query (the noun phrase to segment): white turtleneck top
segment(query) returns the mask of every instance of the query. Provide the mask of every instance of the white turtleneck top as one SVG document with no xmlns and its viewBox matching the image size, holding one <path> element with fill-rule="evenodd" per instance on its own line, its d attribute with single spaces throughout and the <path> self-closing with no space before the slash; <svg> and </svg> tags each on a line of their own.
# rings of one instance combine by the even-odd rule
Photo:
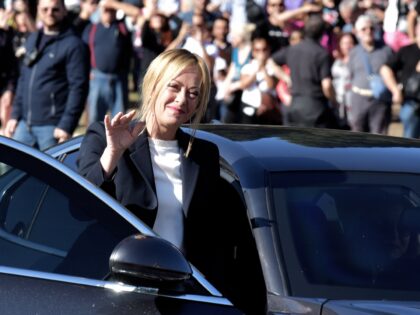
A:
<svg viewBox="0 0 420 315">
<path fill-rule="evenodd" d="M 156 220 L 152 229 L 163 238 L 169 241 L 182 250 L 183 245 L 184 225 L 184 216 L 182 208 L 182 191 L 181 168 L 180 149 L 177 140 L 168 141 L 149 138 L 149 143 L 158 203 L 158 208 Z"/>
</svg>

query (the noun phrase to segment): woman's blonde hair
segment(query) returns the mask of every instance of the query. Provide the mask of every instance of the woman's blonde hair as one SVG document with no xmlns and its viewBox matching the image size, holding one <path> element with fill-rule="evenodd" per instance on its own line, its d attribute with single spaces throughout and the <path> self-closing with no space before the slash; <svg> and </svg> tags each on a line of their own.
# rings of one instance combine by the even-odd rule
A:
<svg viewBox="0 0 420 315">
<path fill-rule="evenodd" d="M 163 52 L 152 61 L 147 70 L 142 82 L 140 100 L 141 105 L 138 111 L 138 119 L 145 121 L 152 118 L 155 112 L 155 104 L 159 94 L 168 85 L 170 81 L 178 76 L 181 72 L 190 67 L 196 67 L 201 78 L 197 106 L 191 123 L 192 125 L 193 133 L 187 153 L 188 154 L 192 144 L 192 140 L 194 136 L 197 125 L 200 122 L 206 111 L 210 93 L 211 79 L 209 70 L 203 58 L 184 49 L 174 49 Z"/>
<path fill-rule="evenodd" d="M 244 23 L 246 24 L 241 24 L 233 25 L 231 28 L 231 36 L 236 36 L 242 39 L 243 42 L 250 42 L 252 37 L 252 35 L 256 28 L 256 25 L 253 23 Z"/>
</svg>

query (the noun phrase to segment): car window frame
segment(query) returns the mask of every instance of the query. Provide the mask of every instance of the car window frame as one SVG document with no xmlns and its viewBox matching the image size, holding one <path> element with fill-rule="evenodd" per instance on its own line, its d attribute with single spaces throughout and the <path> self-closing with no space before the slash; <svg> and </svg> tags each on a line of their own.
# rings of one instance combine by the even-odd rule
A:
<svg viewBox="0 0 420 315">
<path fill-rule="evenodd" d="M 47 167 L 51 167 L 62 175 L 75 182 L 79 185 L 95 198 L 106 205 L 134 227 L 141 234 L 154 237 L 159 237 L 149 227 L 111 196 L 90 182 L 70 167 L 62 162 L 67 152 L 77 150 L 80 146 L 82 137 L 73 138 L 69 142 L 69 147 L 66 147 L 66 143 L 60 144 L 43 152 L 14 140 L 0 136 L 0 148 L 3 147 L 10 151 L 14 151 L 38 160 Z M 53 280 L 60 279 L 60 281 L 89 285 L 95 282 L 95 286 L 116 286 L 114 281 L 91 279 L 74 276 L 10 267 L 0 265 L 0 273 L 4 273 L 20 275 L 30 274 L 30 276 Z M 217 304 L 230 306 L 233 304 L 225 298 L 204 276 L 195 266 L 190 263 L 192 270 L 192 277 L 204 290 L 208 292 L 208 295 L 194 294 L 189 293 L 181 294 L 174 294 L 173 297 L 189 300 L 204 301 Z M 125 284 L 119 284 L 120 286 L 129 288 L 133 285 Z M 147 290 L 153 291 L 155 288 L 148 288 Z M 69 281 L 72 279 L 76 281 Z M 100 284 L 104 283 L 107 285 Z"/>
</svg>

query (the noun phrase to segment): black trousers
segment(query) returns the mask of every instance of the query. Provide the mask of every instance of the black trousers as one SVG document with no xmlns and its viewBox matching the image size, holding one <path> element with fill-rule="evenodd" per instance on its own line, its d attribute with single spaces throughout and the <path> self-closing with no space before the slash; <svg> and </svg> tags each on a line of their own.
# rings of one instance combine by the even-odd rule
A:
<svg viewBox="0 0 420 315">
<path fill-rule="evenodd" d="M 338 128 L 338 122 L 336 117 L 333 111 L 330 107 L 327 99 L 323 98 L 319 98 L 307 96 L 302 96 L 298 95 L 292 97 L 292 101 L 289 110 L 288 117 L 290 125 L 294 126 L 305 127 L 330 128 Z"/>
</svg>

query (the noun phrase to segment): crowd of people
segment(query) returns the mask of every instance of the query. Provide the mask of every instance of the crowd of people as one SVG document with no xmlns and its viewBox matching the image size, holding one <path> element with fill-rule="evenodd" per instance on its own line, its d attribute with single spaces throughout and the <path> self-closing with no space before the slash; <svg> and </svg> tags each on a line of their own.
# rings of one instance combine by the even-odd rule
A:
<svg viewBox="0 0 420 315">
<path fill-rule="evenodd" d="M 39 0 L 34 9 L 27 0 L 6 0 L 0 12 L 0 113 L 2 134 L 43 150 L 71 137 L 86 109 L 89 124 L 84 137 L 77 162 L 79 173 L 111 195 L 162 237 L 178 247 L 186 256 L 220 291 L 248 314 L 256 314 L 261 309 L 255 299 L 244 299 L 245 289 L 230 272 L 241 267 L 237 260 L 239 240 L 228 222 L 219 222 L 230 203 L 215 204 L 224 194 L 219 178 L 219 151 L 213 143 L 195 137 L 197 124 L 214 120 L 231 123 L 296 125 L 304 127 L 347 128 L 356 131 L 386 133 L 390 120 L 391 104 L 400 104 L 405 137 L 418 137 L 420 132 L 419 80 L 420 66 L 420 23 L 416 23 L 420 5 L 410 0 L 389 1 L 355 0 L 308 2 L 301 0 L 232 0 L 165 0 L 124 1 L 112 0 Z M 129 111 L 128 93 L 131 89 L 140 93 L 140 99 L 136 110 Z M 190 122 L 192 133 L 185 133 L 180 127 Z M 239 251 L 247 260 L 249 253 Z"/>
<path fill-rule="evenodd" d="M 404 127 L 404 136 L 418 138 L 420 134 L 420 100 L 418 94 L 420 63 L 420 24 L 418 20 L 420 3 L 415 0 L 235 0 L 39 0 L 36 5 L 26 0 L 4 0 L 0 7 L 0 113 L 1 133 L 42 149 L 71 137 L 84 110 L 87 114 L 87 122 L 103 121 L 107 112 L 114 116 L 129 109 L 129 90 L 137 91 L 151 62 L 162 52 L 181 47 L 203 58 L 211 72 L 211 88 L 208 106 L 202 122 L 217 120 L 227 123 L 277 124 L 309 127 L 340 128 L 366 132 L 386 134 L 391 120 L 392 103 L 401 105 L 400 117 Z M 379 97 L 372 86 L 374 79 L 378 77 L 387 90 Z"/>
</svg>

